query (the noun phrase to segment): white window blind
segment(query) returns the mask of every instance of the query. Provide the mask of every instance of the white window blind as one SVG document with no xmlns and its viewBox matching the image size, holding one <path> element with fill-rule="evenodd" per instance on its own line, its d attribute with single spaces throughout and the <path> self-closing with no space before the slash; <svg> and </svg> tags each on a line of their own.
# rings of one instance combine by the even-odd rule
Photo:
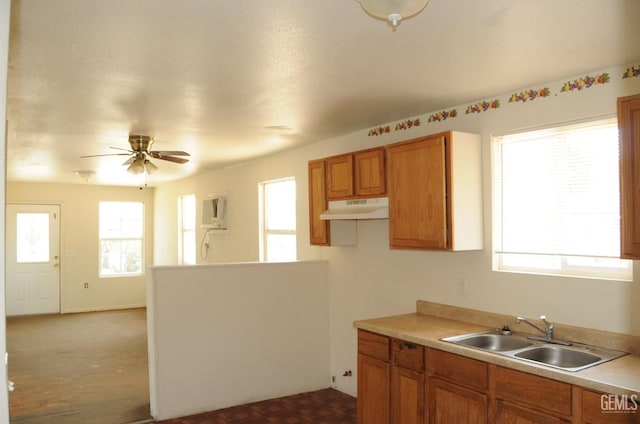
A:
<svg viewBox="0 0 640 424">
<path fill-rule="evenodd" d="M 494 150 L 494 174 L 495 178 L 494 199 L 494 246 L 497 268 L 504 270 L 523 270 L 584 276 L 620 278 L 627 279 L 631 271 L 631 263 L 619 259 L 620 249 L 619 147 L 616 119 L 609 119 L 502 136 L 495 139 Z"/>
</svg>

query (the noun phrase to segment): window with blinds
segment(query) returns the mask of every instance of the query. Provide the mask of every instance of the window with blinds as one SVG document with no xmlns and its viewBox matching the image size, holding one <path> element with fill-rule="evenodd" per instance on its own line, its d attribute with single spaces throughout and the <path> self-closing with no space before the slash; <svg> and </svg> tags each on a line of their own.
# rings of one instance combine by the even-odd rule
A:
<svg viewBox="0 0 640 424">
<path fill-rule="evenodd" d="M 597 121 L 494 137 L 494 270 L 551 274 L 610 279 L 632 280 L 632 262 L 620 259 L 619 142 L 616 119 Z"/>
</svg>

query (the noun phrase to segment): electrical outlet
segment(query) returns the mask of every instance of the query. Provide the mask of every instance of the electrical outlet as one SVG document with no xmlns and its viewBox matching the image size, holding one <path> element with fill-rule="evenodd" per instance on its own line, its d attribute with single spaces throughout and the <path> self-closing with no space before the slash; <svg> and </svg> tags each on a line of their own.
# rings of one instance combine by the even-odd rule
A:
<svg viewBox="0 0 640 424">
<path fill-rule="evenodd" d="M 87 282 L 84 283 L 84 287 L 85 289 L 89 288 L 89 283 Z"/>
<path fill-rule="evenodd" d="M 458 295 L 461 297 L 467 297 L 468 293 L 467 282 L 466 278 L 462 277 L 458 279 Z"/>
</svg>

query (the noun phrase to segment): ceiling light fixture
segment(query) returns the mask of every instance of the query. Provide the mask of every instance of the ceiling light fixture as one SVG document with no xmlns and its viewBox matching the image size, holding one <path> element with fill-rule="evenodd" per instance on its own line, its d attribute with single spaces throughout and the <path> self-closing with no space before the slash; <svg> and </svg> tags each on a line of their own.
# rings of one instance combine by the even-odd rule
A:
<svg viewBox="0 0 640 424">
<path fill-rule="evenodd" d="M 151 174 L 157 170 L 159 168 L 147 159 L 144 162 L 144 164 L 147 174 L 151 175 Z"/>
<path fill-rule="evenodd" d="M 129 167 L 127 169 L 128 172 L 134 175 L 146 174 L 150 175 L 159 169 L 158 167 L 149 160 L 144 153 L 140 152 L 133 158 L 129 159 L 125 164 L 130 163 Z"/>
<path fill-rule="evenodd" d="M 144 154 L 139 153 L 135 159 L 130 165 L 127 169 L 127 171 L 135 175 L 141 174 L 145 172 L 145 159 Z"/>
<path fill-rule="evenodd" d="M 95 177 L 95 171 L 91 170 L 80 170 L 75 172 L 75 174 L 79 176 L 81 178 L 87 183 L 89 183 L 89 181 L 94 175 Z"/>
<path fill-rule="evenodd" d="M 376 18 L 387 20 L 393 27 L 395 29 L 401 20 L 412 16 L 418 14 L 421 10 L 425 8 L 429 0 L 359 0 L 361 7 L 370 15 Z"/>
</svg>

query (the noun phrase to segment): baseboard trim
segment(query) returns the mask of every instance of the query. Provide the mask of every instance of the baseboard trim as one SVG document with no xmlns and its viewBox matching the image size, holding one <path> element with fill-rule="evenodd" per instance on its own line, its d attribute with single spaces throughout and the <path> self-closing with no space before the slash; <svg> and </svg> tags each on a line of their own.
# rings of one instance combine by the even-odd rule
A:
<svg viewBox="0 0 640 424">
<path fill-rule="evenodd" d="M 65 310 L 61 310 L 60 314 L 75 313 L 98 312 L 103 311 L 118 310 L 131 309 L 142 308 L 146 308 L 146 303 L 141 303 L 143 304 L 122 305 L 109 306 L 101 307 L 71 309 Z"/>
</svg>

